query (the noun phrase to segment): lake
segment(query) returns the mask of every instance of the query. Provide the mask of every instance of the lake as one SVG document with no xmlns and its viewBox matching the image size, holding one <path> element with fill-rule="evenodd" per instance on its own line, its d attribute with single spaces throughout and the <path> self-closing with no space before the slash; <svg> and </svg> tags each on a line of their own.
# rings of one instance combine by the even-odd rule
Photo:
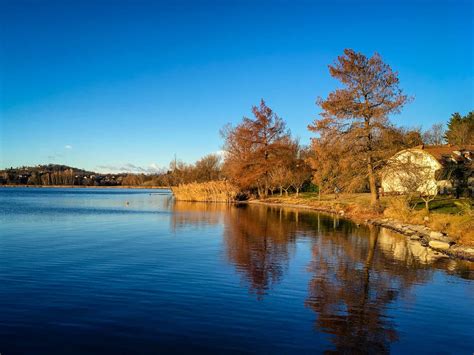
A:
<svg viewBox="0 0 474 355">
<path fill-rule="evenodd" d="M 0 354 L 5 355 L 23 353 L 35 354 L 108 353 L 118 354 L 207 352 L 212 353 L 320 353 L 326 351 L 384 353 L 441 353 L 472 354 L 474 350 L 474 269 L 473 263 L 451 260 L 388 230 L 354 224 L 346 220 L 309 211 L 262 206 L 175 202 L 167 190 L 111 189 L 0 188 Z"/>
</svg>

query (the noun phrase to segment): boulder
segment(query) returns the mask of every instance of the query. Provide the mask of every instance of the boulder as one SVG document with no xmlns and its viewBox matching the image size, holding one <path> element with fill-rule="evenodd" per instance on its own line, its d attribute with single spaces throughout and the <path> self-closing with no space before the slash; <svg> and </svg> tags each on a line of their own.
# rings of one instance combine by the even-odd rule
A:
<svg viewBox="0 0 474 355">
<path fill-rule="evenodd" d="M 445 240 L 445 234 L 444 234 L 440 232 L 435 231 L 431 231 L 429 235 L 431 239 L 438 240 Z"/>
<path fill-rule="evenodd" d="M 449 249 L 450 248 L 450 244 L 446 242 L 440 241 L 431 240 L 428 244 L 428 245 L 434 249 L 445 250 Z"/>
</svg>

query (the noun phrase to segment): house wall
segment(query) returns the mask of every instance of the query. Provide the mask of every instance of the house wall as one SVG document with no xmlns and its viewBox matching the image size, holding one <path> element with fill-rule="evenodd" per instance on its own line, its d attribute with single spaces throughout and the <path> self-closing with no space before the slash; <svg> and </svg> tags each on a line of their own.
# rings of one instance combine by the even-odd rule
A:
<svg viewBox="0 0 474 355">
<path fill-rule="evenodd" d="M 431 155 L 421 150 L 407 150 L 396 154 L 391 160 L 382 175 L 382 188 L 385 193 L 397 193 L 418 192 L 424 194 L 436 194 L 438 191 L 438 185 L 435 176 L 435 172 L 442 167 L 437 160 Z"/>
</svg>

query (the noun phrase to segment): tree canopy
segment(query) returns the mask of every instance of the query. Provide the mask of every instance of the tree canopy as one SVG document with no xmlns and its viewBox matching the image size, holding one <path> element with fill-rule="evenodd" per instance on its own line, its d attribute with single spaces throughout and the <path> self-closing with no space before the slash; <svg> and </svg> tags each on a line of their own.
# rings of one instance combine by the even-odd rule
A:
<svg viewBox="0 0 474 355">
<path fill-rule="evenodd" d="M 459 113 L 453 113 L 447 125 L 448 127 L 445 136 L 446 140 L 451 144 L 456 145 L 469 145 L 474 144 L 474 111 L 472 111 L 462 117 Z"/>
</svg>

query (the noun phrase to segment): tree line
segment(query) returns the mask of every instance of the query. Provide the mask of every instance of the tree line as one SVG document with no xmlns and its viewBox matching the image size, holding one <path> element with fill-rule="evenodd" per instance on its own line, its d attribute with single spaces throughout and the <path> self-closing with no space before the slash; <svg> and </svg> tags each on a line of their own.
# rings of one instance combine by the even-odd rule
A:
<svg viewBox="0 0 474 355">
<path fill-rule="evenodd" d="M 36 185 L 40 186 L 63 185 L 94 186 L 114 186 L 121 185 L 124 178 L 126 178 L 127 174 L 101 174 L 60 164 L 50 164 L 31 167 L 26 166 L 22 167 L 0 170 L 0 185 Z"/>
<path fill-rule="evenodd" d="M 44 186 L 64 185 L 73 186 L 158 186 L 162 187 L 175 186 L 195 182 L 218 181 L 224 179 L 222 172 L 222 160 L 220 156 L 216 154 L 209 154 L 202 158 L 193 164 L 188 164 L 181 161 L 175 160 L 170 163 L 169 168 L 161 172 L 151 174 L 121 173 L 101 173 L 89 171 L 65 165 L 56 164 L 40 165 L 31 167 L 27 166 L 0 170 L 0 185 L 21 185 Z"/>
</svg>

